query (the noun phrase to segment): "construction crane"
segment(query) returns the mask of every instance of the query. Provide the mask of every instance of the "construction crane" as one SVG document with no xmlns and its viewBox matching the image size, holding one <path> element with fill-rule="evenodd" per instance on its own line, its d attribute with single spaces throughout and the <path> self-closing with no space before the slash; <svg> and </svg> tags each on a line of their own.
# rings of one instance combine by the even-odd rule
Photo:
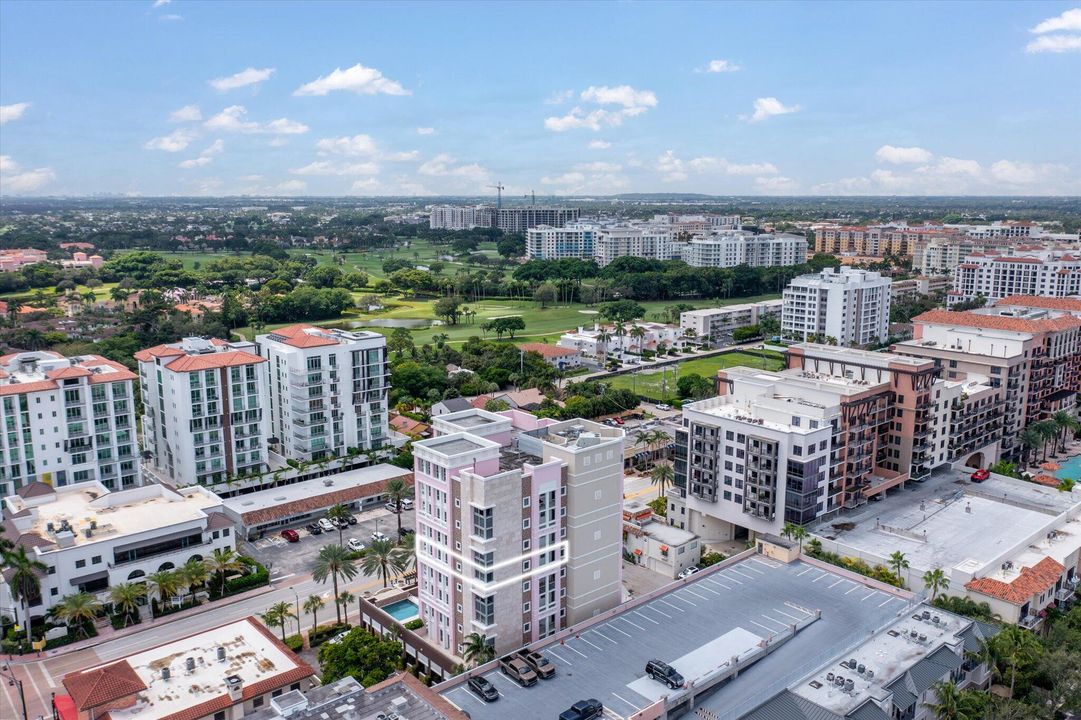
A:
<svg viewBox="0 0 1081 720">
<path fill-rule="evenodd" d="M 497 182 L 497 184 L 488 186 L 489 187 L 497 189 L 497 209 L 501 209 L 501 193 L 505 186 L 501 182 Z"/>
</svg>

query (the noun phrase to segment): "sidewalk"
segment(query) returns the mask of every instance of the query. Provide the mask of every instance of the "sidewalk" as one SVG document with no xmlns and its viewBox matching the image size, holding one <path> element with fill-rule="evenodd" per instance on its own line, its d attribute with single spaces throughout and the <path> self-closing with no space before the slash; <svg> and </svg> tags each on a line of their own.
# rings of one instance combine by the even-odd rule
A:
<svg viewBox="0 0 1081 720">
<path fill-rule="evenodd" d="M 231 596 L 222 601 L 215 601 L 170 614 L 164 617 L 147 621 L 118 630 L 108 624 L 98 630 L 97 636 L 65 645 L 42 653 L 35 653 L 11 657 L 9 661 L 16 664 L 28 664 L 91 648 L 153 628 L 158 628 L 179 620 L 183 620 L 211 609 L 221 608 L 280 589 L 273 583 Z"/>
</svg>

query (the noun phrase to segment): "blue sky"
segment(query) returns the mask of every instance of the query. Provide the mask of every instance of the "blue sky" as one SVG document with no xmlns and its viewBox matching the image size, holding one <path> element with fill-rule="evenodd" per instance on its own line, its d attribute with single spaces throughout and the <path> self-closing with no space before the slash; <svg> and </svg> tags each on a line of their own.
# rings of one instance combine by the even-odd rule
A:
<svg viewBox="0 0 1081 720">
<path fill-rule="evenodd" d="M 450 3 L 124 2 L 3 2 L 0 8 L 0 190 L 5 194 L 287 194 L 292 195 L 481 194 L 501 180 L 510 194 L 597 194 L 678 191 L 729 194 L 1081 194 L 1081 6 L 1077 2 L 969 3 Z"/>
</svg>

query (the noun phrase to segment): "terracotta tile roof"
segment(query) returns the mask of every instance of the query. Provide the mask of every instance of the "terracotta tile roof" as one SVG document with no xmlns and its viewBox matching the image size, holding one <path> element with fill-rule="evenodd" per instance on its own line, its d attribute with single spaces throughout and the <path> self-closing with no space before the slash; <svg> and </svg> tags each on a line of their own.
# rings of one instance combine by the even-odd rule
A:
<svg viewBox="0 0 1081 720">
<path fill-rule="evenodd" d="M 55 390 L 59 387 L 54 380 L 41 380 L 39 381 L 24 383 L 16 383 L 0 386 L 0 396 Z"/>
<path fill-rule="evenodd" d="M 992 262 L 1006 262 L 1032 264 L 1042 264 L 1044 261 L 1038 258 L 1026 257 L 1013 257 L 1005 256 L 1003 257 L 999 257 L 993 258 Z"/>
<path fill-rule="evenodd" d="M 1045 557 L 1032 567 L 1022 567 L 1018 575 L 1008 583 L 992 578 L 979 578 L 971 581 L 965 585 L 966 589 L 1018 605 L 1028 602 L 1031 598 L 1044 592 L 1055 586 L 1064 571 L 1064 566 L 1052 558 Z"/>
<path fill-rule="evenodd" d="M 125 659 L 112 664 L 88 670 L 70 673 L 63 678 L 63 684 L 79 710 L 86 711 L 117 701 L 148 688 Z"/>
<path fill-rule="evenodd" d="M 271 338 L 277 339 L 284 344 L 294 347 L 302 348 L 326 346 L 339 344 L 338 340 L 316 327 L 309 324 L 296 324 L 270 332 Z"/>
<path fill-rule="evenodd" d="M 116 372 L 100 373 L 93 373 L 89 378 L 89 383 L 94 384 L 116 382 L 130 380 L 135 380 L 139 377 L 124 365 L 118 362 L 99 356 L 90 356 L 91 360 L 84 360 L 83 365 L 88 367 L 105 366 L 113 369 Z"/>
<path fill-rule="evenodd" d="M 542 343 L 524 343 L 519 345 L 519 348 L 527 352 L 535 352 L 546 358 L 551 358 L 571 356 L 580 354 L 578 350 L 572 348 L 568 348 Z"/>
<path fill-rule="evenodd" d="M 425 423 L 403 415 L 394 414 L 389 417 L 388 423 L 393 429 L 401 433 L 409 435 L 417 435 L 422 434 L 430 429 L 429 425 Z"/>
<path fill-rule="evenodd" d="M 1022 295 L 1014 295 L 997 300 L 995 306 L 1020 306 L 1034 308 L 1041 308 L 1068 311 L 1081 311 L 1081 297 L 1049 297 Z"/>
<path fill-rule="evenodd" d="M 52 486 L 40 481 L 33 481 L 20 487 L 16 490 L 16 494 L 23 499 L 43 496 L 55 493 L 55 490 Z"/>
<path fill-rule="evenodd" d="M 989 315 L 972 312 L 961 312 L 935 309 L 912 318 L 913 324 L 930 324 L 959 326 L 1033 333 L 1062 331 L 1081 327 L 1081 320 L 1071 316 L 1035 320 Z"/>
<path fill-rule="evenodd" d="M 47 377 L 51 379 L 68 379 L 91 376 L 91 372 L 84 367 L 76 366 L 53 370 L 46 373 Z"/>
<path fill-rule="evenodd" d="M 141 362 L 151 362 L 154 358 L 175 357 L 185 355 L 184 351 L 178 348 L 163 344 L 139 351 L 134 354 L 135 359 Z"/>
<path fill-rule="evenodd" d="M 176 372 L 189 372 L 253 364 L 267 362 L 266 358 L 244 351 L 237 350 L 196 355 L 185 355 L 170 362 L 165 366 L 170 370 Z"/>
</svg>

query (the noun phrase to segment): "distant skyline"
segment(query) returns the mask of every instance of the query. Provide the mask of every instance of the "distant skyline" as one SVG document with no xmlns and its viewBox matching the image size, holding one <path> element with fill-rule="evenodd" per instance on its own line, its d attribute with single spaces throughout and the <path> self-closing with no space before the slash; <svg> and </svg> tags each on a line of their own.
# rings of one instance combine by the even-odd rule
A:
<svg viewBox="0 0 1081 720">
<path fill-rule="evenodd" d="M 6 195 L 373 195 L 496 194 L 489 186 L 502 181 L 506 197 L 684 192 L 721 195 L 1081 195 L 1081 7 L 1075 2 L 975 3 L 335 3 L 139 1 L 62 3 L 3 0 L 0 4 L 0 193 Z"/>
</svg>

